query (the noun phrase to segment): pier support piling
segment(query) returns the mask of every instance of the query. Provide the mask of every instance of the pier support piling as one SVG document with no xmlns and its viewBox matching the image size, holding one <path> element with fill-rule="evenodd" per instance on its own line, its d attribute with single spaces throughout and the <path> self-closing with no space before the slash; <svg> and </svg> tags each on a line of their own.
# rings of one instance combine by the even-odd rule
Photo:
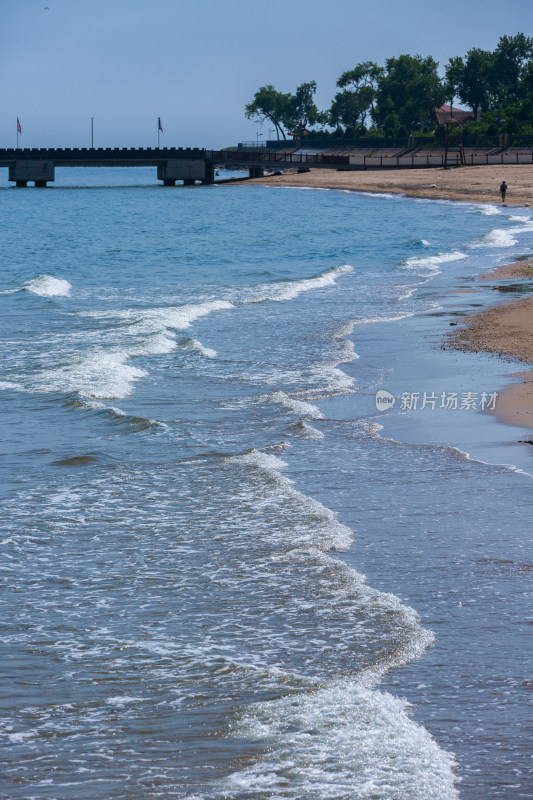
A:
<svg viewBox="0 0 533 800">
<path fill-rule="evenodd" d="M 204 184 L 213 184 L 215 181 L 215 176 L 214 163 L 206 161 L 205 168 L 205 173 Z"/>
</svg>

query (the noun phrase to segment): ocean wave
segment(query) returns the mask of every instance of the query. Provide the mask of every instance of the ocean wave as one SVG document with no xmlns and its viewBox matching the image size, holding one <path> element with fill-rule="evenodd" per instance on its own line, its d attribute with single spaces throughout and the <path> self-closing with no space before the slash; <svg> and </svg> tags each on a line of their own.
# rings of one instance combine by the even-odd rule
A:
<svg viewBox="0 0 533 800">
<path fill-rule="evenodd" d="M 415 257 L 411 257 L 403 261 L 402 265 L 405 269 L 414 270 L 423 275 L 434 275 L 440 272 L 439 266 L 443 264 L 456 261 L 466 259 L 467 255 L 459 251 L 451 251 L 453 252 L 441 253 L 431 256 Z"/>
<path fill-rule="evenodd" d="M 72 288 L 71 284 L 66 280 L 44 274 L 36 277 L 25 283 L 23 288 L 32 293 L 43 297 L 64 296 L 69 296 Z"/>
<path fill-rule="evenodd" d="M 413 316 L 419 313 L 423 313 L 426 309 L 422 310 L 419 310 L 386 315 L 357 319 L 347 321 L 342 327 L 340 333 L 342 335 L 348 336 L 352 333 L 355 326 L 362 324 L 368 324 L 392 322 Z"/>
<path fill-rule="evenodd" d="M 290 413 L 314 419 L 322 419 L 323 415 L 319 408 L 307 402 L 291 397 L 282 391 L 276 391 L 267 395 L 265 399 L 280 405 Z"/>
<path fill-rule="evenodd" d="M 188 351 L 199 352 L 203 355 L 209 358 L 216 358 L 217 354 L 215 350 L 206 347 L 198 340 L 194 338 L 188 337 L 178 341 L 178 347 L 183 350 Z"/>
<path fill-rule="evenodd" d="M 293 433 L 302 437 L 312 439 L 319 440 L 325 438 L 325 434 L 321 431 L 316 429 L 304 420 L 301 420 L 291 426 Z"/>
<path fill-rule="evenodd" d="M 472 245 L 474 248 L 491 247 L 498 247 L 503 248 L 514 246 L 518 241 L 513 234 L 520 231 L 516 228 L 512 229 L 504 229 L 496 228 L 482 236 L 480 240 Z"/>
<path fill-rule="evenodd" d="M 340 275 L 353 272 L 353 267 L 347 264 L 338 267 L 334 267 L 324 272 L 309 278 L 261 285 L 250 290 L 247 294 L 243 295 L 241 302 L 247 304 L 257 303 L 266 301 L 279 302 L 295 299 L 300 293 L 312 290 L 333 286 Z"/>
<path fill-rule="evenodd" d="M 63 401 L 63 407 L 94 412 L 99 415 L 109 418 L 112 423 L 118 426 L 125 426 L 136 431 L 140 431 L 152 429 L 167 429 L 168 427 L 166 423 L 147 417 L 132 415 L 115 406 L 105 404 L 99 401 L 86 399 L 82 399 L 79 395 L 73 394 Z"/>
<path fill-rule="evenodd" d="M 288 464 L 278 457 L 264 451 L 253 449 L 243 454 L 227 457 L 225 461 L 229 464 L 244 466 L 255 471 L 271 482 L 276 484 L 279 493 L 283 493 L 286 499 L 297 503 L 302 513 L 313 519 L 319 526 L 318 532 L 307 525 L 300 541 L 294 540 L 294 547 L 320 547 L 317 553 L 322 557 L 322 551 L 331 550 L 345 550 L 349 548 L 353 540 L 353 531 L 338 521 L 335 513 L 321 503 L 294 489 L 292 480 L 281 473 Z"/>
<path fill-rule="evenodd" d="M 224 796 L 230 798 L 264 796 L 283 798 L 334 798 L 341 800 L 390 800 L 394 797 L 424 798 L 428 800 L 452 800 L 459 795 L 455 787 L 455 758 L 440 748 L 427 730 L 409 718 L 405 701 L 384 692 L 371 691 L 352 682 L 340 681 L 315 691 L 289 695 L 277 700 L 259 703 L 251 707 L 233 733 L 263 743 L 267 753 L 251 765 L 229 775 L 223 782 Z"/>
<path fill-rule="evenodd" d="M 499 208 L 493 205 L 487 204 L 488 205 L 483 204 L 476 206 L 476 211 L 484 215 L 489 216 L 502 215 L 503 211 Z"/>
<path fill-rule="evenodd" d="M 97 350 L 73 360 L 70 364 L 59 367 L 41 371 L 35 378 L 35 385 L 38 390 L 46 392 L 75 393 L 87 399 L 124 398 L 132 394 L 134 382 L 148 374 L 145 370 L 140 369 L 127 363 L 130 354 L 126 352 L 107 352 L 103 350 Z"/>
</svg>

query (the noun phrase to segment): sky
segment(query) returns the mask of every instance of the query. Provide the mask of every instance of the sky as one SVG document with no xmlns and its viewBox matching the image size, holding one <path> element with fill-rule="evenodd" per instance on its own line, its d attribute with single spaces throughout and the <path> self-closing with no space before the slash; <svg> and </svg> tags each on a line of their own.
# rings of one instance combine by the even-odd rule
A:
<svg viewBox="0 0 533 800">
<path fill-rule="evenodd" d="M 362 61 L 371 60 L 383 64 L 386 58 L 404 53 L 431 55 L 443 66 L 452 55 L 463 55 L 472 47 L 494 49 L 501 35 L 521 32 L 533 36 L 533 3 L 529 0 L 329 0 L 169 0 L 0 0 L 0 63 L 2 71 L 2 99 L 0 115 L 0 147 L 15 147 L 17 116 L 22 126 L 21 147 L 82 147 L 91 145 L 91 116 L 94 119 L 94 147 L 157 147 L 157 117 L 162 120 L 161 146 L 218 148 L 242 141 L 261 141 L 270 137 L 268 122 L 261 126 L 244 118 L 244 107 L 259 87 L 271 83 L 280 91 L 294 91 L 301 82 L 317 81 L 317 105 L 323 110 L 331 104 L 339 75 Z"/>
</svg>

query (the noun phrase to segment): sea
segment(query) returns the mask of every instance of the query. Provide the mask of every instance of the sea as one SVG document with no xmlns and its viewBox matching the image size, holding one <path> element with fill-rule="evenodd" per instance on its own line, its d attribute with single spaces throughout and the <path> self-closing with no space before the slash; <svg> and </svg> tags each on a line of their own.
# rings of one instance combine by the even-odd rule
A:
<svg viewBox="0 0 533 800">
<path fill-rule="evenodd" d="M 533 215 L 530 208 L 414 199 L 396 195 L 241 184 L 166 188 L 156 185 L 153 169 L 56 169 L 57 181 L 47 189 L 0 187 L 2 480 L 1 557 L 2 640 L 0 718 L 2 800 L 267 800 L 476 800 L 533 798 L 527 707 L 531 697 L 530 603 L 533 464 L 530 431 L 498 421 L 498 396 L 520 366 L 494 355 L 456 351 L 447 336 L 466 314 L 532 291 L 525 280 L 480 283 L 480 273 L 533 254 Z"/>
</svg>

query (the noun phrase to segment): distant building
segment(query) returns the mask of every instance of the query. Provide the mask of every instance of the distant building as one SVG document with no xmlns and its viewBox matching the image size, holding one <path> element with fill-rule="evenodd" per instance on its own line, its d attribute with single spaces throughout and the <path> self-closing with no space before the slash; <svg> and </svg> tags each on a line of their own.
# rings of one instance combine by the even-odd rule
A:
<svg viewBox="0 0 533 800">
<path fill-rule="evenodd" d="M 471 110 L 466 110 L 445 104 L 436 110 L 436 116 L 439 124 L 457 124 L 464 125 L 469 123 L 475 121 L 474 112 Z M 478 119 L 481 115 L 478 111 Z"/>
</svg>

